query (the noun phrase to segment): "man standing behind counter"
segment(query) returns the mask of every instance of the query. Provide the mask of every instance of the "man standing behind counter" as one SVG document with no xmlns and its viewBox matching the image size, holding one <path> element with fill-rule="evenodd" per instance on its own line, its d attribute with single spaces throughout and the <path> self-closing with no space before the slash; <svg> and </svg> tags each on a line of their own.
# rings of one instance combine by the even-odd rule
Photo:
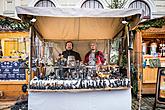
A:
<svg viewBox="0 0 165 110">
<path fill-rule="evenodd" d="M 91 42 L 90 45 L 90 50 L 85 56 L 85 58 L 84 63 L 91 66 L 97 65 L 104 64 L 105 60 L 104 56 L 102 52 L 97 50 L 97 46 L 96 42 Z"/>
<path fill-rule="evenodd" d="M 66 50 L 62 52 L 63 57 L 67 59 L 68 59 L 68 56 L 74 56 L 76 61 L 79 60 L 77 61 L 81 61 L 81 58 L 79 53 L 74 51 L 73 50 L 73 42 L 71 41 L 67 41 L 65 44 L 65 48 Z"/>
</svg>

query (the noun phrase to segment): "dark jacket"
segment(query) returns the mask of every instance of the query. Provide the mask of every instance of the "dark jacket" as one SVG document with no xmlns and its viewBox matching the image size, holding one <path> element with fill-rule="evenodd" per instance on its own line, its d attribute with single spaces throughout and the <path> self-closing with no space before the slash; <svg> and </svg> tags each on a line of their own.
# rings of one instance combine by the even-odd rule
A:
<svg viewBox="0 0 165 110">
<path fill-rule="evenodd" d="M 96 64 L 99 64 L 101 62 L 102 65 L 105 61 L 105 59 L 103 53 L 101 51 L 97 51 L 95 52 Z M 91 52 L 90 50 L 85 56 L 85 58 L 84 63 L 88 63 L 89 61 L 89 56 Z"/>
<path fill-rule="evenodd" d="M 63 57 L 67 59 L 69 55 L 70 56 L 74 56 L 75 58 L 75 60 L 77 60 L 81 61 L 81 58 L 79 53 L 72 50 L 67 50 L 62 52 Z"/>
</svg>

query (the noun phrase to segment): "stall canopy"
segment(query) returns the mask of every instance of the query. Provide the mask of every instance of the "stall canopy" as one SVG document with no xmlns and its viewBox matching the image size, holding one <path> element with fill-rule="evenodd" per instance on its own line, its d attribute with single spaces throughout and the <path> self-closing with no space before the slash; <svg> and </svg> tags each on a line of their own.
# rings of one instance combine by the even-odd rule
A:
<svg viewBox="0 0 165 110">
<path fill-rule="evenodd" d="M 135 26 L 139 22 L 141 13 L 142 13 L 142 10 L 138 9 L 93 9 L 73 8 L 67 8 L 37 7 L 16 7 L 16 10 L 18 15 L 22 20 L 29 21 L 35 18 L 37 22 L 34 22 L 34 27 L 35 29 L 43 39 L 50 40 L 80 40 L 101 39 L 111 39 L 115 36 L 123 29 L 124 25 L 122 22 L 124 20 L 128 20 L 126 21 L 130 22 L 131 27 Z"/>
</svg>

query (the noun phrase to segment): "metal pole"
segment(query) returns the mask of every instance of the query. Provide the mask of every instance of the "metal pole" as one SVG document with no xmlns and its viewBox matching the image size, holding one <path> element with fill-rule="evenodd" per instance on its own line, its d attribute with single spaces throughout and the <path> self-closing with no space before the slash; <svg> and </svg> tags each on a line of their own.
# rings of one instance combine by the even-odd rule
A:
<svg viewBox="0 0 165 110">
<path fill-rule="evenodd" d="M 127 62 L 128 67 L 127 76 L 130 80 L 130 55 L 129 42 L 129 26 L 128 22 L 125 26 L 126 35 L 127 37 L 128 51 L 127 50 L 128 53 L 128 57 L 127 55 L 128 58 L 128 64 Z"/>
</svg>

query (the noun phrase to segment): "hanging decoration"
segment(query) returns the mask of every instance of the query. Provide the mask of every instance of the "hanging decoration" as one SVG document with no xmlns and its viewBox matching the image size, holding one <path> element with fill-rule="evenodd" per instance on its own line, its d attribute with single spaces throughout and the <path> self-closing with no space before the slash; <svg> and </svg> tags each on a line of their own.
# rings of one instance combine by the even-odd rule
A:
<svg viewBox="0 0 165 110">
<path fill-rule="evenodd" d="M 28 31 L 30 26 L 29 23 L 24 22 L 20 22 L 20 21 L 9 18 L 5 17 L 7 18 L 0 18 L 0 32 L 7 31 Z"/>
<path fill-rule="evenodd" d="M 138 26 L 138 29 L 141 30 L 145 30 L 150 28 L 151 27 L 158 28 L 162 28 L 163 25 L 165 25 L 165 19 L 163 18 L 159 18 L 161 19 L 155 19 L 147 21 L 144 22 L 143 25 Z"/>
</svg>

